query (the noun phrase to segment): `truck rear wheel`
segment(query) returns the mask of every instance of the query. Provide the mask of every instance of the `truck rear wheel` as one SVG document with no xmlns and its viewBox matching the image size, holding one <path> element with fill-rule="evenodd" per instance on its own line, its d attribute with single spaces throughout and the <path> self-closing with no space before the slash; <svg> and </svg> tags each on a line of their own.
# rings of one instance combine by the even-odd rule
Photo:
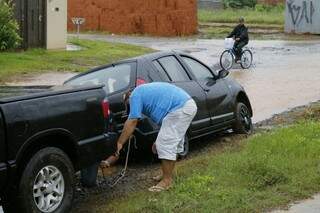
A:
<svg viewBox="0 0 320 213">
<path fill-rule="evenodd" d="M 22 212 L 30 213 L 39 212 L 51 213 L 52 212 L 56 213 L 69 212 L 71 207 L 74 195 L 74 168 L 68 156 L 61 150 L 57 148 L 49 147 L 51 148 L 45 148 L 37 152 L 31 159 L 24 170 L 21 177 L 18 190 L 18 194 L 14 199 L 18 203 L 11 202 L 9 206 L 4 209 L 9 212 L 19 210 Z"/>
</svg>

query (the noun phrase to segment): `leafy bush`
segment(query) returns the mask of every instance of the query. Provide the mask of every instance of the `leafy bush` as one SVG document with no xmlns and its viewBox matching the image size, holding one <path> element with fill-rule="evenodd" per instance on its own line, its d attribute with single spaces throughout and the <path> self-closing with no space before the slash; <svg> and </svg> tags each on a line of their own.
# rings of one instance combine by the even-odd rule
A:
<svg viewBox="0 0 320 213">
<path fill-rule="evenodd" d="M 283 12 L 285 10 L 285 6 L 282 2 L 282 4 L 279 4 L 275 6 L 274 5 L 260 4 L 256 4 L 255 6 L 255 10 L 259 12 L 269 12 L 273 11 L 276 12 L 274 11 Z"/>
<path fill-rule="evenodd" d="M 223 0 L 224 7 L 229 8 L 254 8 L 257 3 L 257 0 Z"/>
<path fill-rule="evenodd" d="M 14 19 L 13 14 L 13 10 L 11 6 L 10 1 L 9 3 L 3 0 L 0 0 L 0 51 L 16 48 L 20 45 L 21 39 L 17 32 L 19 28 L 16 20 Z"/>
</svg>

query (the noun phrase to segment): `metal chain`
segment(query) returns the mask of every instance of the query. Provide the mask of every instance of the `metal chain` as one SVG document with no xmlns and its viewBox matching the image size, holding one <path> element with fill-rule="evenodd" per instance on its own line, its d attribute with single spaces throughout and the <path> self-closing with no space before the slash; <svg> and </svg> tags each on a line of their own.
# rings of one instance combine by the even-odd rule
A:
<svg viewBox="0 0 320 213">
<path fill-rule="evenodd" d="M 113 181 L 109 181 L 108 184 L 112 189 L 115 185 L 117 185 L 120 180 L 125 176 L 128 165 L 129 156 L 131 144 L 132 139 L 135 145 L 136 141 L 136 139 L 134 135 L 129 138 L 128 147 L 126 155 L 125 165 L 124 167 L 118 175 L 113 178 Z M 103 177 L 103 178 L 106 182 L 106 178 L 102 170 Z M 100 167 L 101 171 L 102 169 L 102 167 Z"/>
</svg>

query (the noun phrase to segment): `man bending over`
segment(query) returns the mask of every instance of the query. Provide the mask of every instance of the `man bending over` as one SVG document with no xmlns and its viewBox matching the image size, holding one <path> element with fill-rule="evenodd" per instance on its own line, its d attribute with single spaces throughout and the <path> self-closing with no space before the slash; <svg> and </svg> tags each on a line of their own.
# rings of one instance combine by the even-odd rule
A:
<svg viewBox="0 0 320 213">
<path fill-rule="evenodd" d="M 197 107 L 193 99 L 182 89 L 168 83 L 158 82 L 145 84 L 139 86 L 134 89 L 129 98 L 130 112 L 127 120 L 124 125 L 122 133 L 117 142 L 118 154 L 124 145 L 133 133 L 138 122 L 142 118 L 142 114 L 148 117 L 161 126 L 160 130 L 155 143 L 153 147 L 155 147 L 159 158 L 161 161 L 162 177 L 157 185 L 149 188 L 149 191 L 155 191 L 157 192 L 169 189 L 172 184 L 172 177 L 178 153 L 183 152 L 184 146 L 184 140 L 186 132 L 197 111 Z"/>
</svg>

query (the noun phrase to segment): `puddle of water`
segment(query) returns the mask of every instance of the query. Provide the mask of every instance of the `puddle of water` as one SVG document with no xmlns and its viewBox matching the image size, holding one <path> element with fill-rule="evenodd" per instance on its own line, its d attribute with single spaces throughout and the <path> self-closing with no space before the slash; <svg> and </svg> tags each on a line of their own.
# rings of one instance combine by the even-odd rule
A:
<svg viewBox="0 0 320 213">
<path fill-rule="evenodd" d="M 85 49 L 82 47 L 77 45 L 71 44 L 67 44 L 66 50 L 69 51 L 79 51 Z"/>
<path fill-rule="evenodd" d="M 188 53 L 199 52 L 207 50 L 206 48 L 190 48 L 182 50 L 183 51 Z"/>
<path fill-rule="evenodd" d="M 320 194 L 316 194 L 312 199 L 309 199 L 292 205 L 288 210 L 277 210 L 271 212 L 273 213 L 306 213 L 304 212 L 313 213 L 319 213 L 320 211 Z"/>
</svg>

